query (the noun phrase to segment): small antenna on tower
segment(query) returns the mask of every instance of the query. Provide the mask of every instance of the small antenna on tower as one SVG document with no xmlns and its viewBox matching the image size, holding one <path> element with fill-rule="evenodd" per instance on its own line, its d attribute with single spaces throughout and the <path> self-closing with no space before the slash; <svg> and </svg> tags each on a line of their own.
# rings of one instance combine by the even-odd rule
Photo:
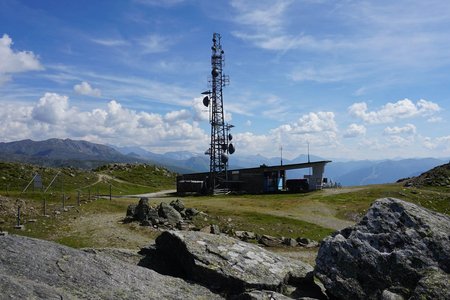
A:
<svg viewBox="0 0 450 300">
<path fill-rule="evenodd" d="M 309 141 L 307 141 L 307 153 L 308 163 L 310 163 L 310 154 L 309 145 Z"/>
<path fill-rule="evenodd" d="M 281 144 L 280 147 L 280 159 L 281 157 L 280 161 L 281 159 L 281 164 L 280 164 L 282 167 L 283 163 L 283 151 L 282 153 L 283 149 Z"/>
</svg>

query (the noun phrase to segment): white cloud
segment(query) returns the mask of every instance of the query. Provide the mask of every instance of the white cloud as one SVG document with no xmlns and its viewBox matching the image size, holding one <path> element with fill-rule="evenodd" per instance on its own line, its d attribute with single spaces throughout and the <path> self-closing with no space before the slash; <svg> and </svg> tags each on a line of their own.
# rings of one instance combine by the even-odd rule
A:
<svg viewBox="0 0 450 300">
<path fill-rule="evenodd" d="M 0 37 L 0 85 L 12 79 L 10 74 L 17 73 L 25 72 L 29 71 L 42 70 L 43 68 L 39 61 L 38 57 L 34 53 L 30 51 L 14 51 L 11 47 L 13 44 L 12 39 L 5 33 L 1 39 Z"/>
<path fill-rule="evenodd" d="M 32 115 L 33 119 L 42 122 L 50 124 L 58 124 L 60 121 L 65 119 L 68 112 L 69 111 L 68 98 L 67 96 L 63 96 L 55 93 L 45 93 L 45 95 L 39 99 L 39 101 L 32 111 Z"/>
<path fill-rule="evenodd" d="M 94 37 L 91 41 L 97 44 L 98 44 L 109 47 L 122 46 L 124 46 L 130 44 L 126 41 L 122 39 L 118 39 L 110 38 L 111 39 L 106 38 L 102 39 L 100 38 L 96 39 Z"/>
<path fill-rule="evenodd" d="M 390 135 L 396 135 L 401 134 L 412 135 L 416 133 L 416 126 L 412 124 L 407 124 L 403 127 L 396 127 L 398 126 L 391 127 L 387 127 L 384 129 L 384 133 Z"/>
<path fill-rule="evenodd" d="M 388 123 L 393 122 L 397 119 L 411 118 L 418 116 L 430 116 L 441 109 L 438 104 L 422 99 L 415 104 L 409 99 L 398 100 L 396 103 L 388 103 L 384 105 L 377 111 L 368 111 L 368 105 L 364 102 L 355 103 L 348 108 L 350 115 L 357 117 L 368 123 L 373 124 Z"/>
<path fill-rule="evenodd" d="M 424 139 L 424 145 L 427 149 L 434 150 L 442 150 L 448 152 L 450 151 L 450 135 L 446 136 L 443 136 L 434 138 L 426 137 Z M 443 151 L 441 155 L 444 155 Z"/>
<path fill-rule="evenodd" d="M 206 97 L 206 96 L 202 97 L 198 97 L 194 99 L 192 107 L 193 107 L 194 116 L 194 120 L 199 121 L 208 121 L 209 119 L 209 107 L 206 107 L 203 103 L 203 98 Z"/>
<path fill-rule="evenodd" d="M 336 148 L 339 144 L 336 125 L 334 119 L 334 113 L 330 112 L 311 112 L 300 117 L 297 122 L 288 123 L 270 130 L 265 134 L 258 134 L 251 132 L 246 132 L 233 134 L 234 138 L 233 140 L 237 148 L 237 152 L 243 154 L 260 154 L 269 157 L 279 154 L 279 146 L 283 145 L 283 153 L 288 157 L 295 157 L 302 153 L 306 153 L 307 145 L 309 143 L 316 153 L 320 150 L 329 151 Z M 246 125 L 250 126 L 251 122 L 247 121 Z"/>
<path fill-rule="evenodd" d="M 136 111 L 126 108 L 116 100 L 112 100 L 103 108 L 81 111 L 70 104 L 68 97 L 54 93 L 46 93 L 38 102 L 32 105 L 19 105 L 5 104 L 0 112 L 0 140 L 13 140 L 38 137 L 42 139 L 56 137 L 82 139 L 106 144 L 125 145 L 138 145 L 144 147 L 149 147 L 153 150 L 167 151 L 182 147 L 191 151 L 203 151 L 208 142 L 208 135 L 199 127 L 199 123 L 192 119 L 192 113 L 187 110 L 172 111 L 163 116 L 159 114 L 141 111 Z"/>
<path fill-rule="evenodd" d="M 77 84 L 73 87 L 74 91 L 78 93 L 78 94 L 91 96 L 96 97 L 100 97 L 101 95 L 101 91 L 97 88 L 93 88 L 88 82 L 84 81 L 79 84 Z"/>
<path fill-rule="evenodd" d="M 440 123 L 444 122 L 444 119 L 441 117 L 437 116 L 434 116 L 430 117 L 428 120 L 427 118 L 427 122 L 432 123 Z"/>
<path fill-rule="evenodd" d="M 351 79 L 357 75 L 354 71 L 354 67 L 347 66 L 341 65 L 337 65 L 333 66 L 330 66 L 319 68 L 310 67 L 302 68 L 299 70 L 294 71 L 290 74 L 290 78 L 294 81 L 314 81 L 323 83 L 324 82 L 336 82 Z"/>
<path fill-rule="evenodd" d="M 388 139 L 388 146 L 391 147 L 406 147 L 410 146 L 414 143 L 415 139 L 414 136 L 406 136 L 406 137 L 395 135 L 390 135 Z"/>
<path fill-rule="evenodd" d="M 164 120 L 169 123 L 172 124 L 172 123 L 181 122 L 190 119 L 192 115 L 188 110 L 184 109 L 177 111 L 172 111 L 168 113 L 164 116 Z"/>
<path fill-rule="evenodd" d="M 360 136 L 365 135 L 366 131 L 366 127 L 363 125 L 359 125 L 354 123 L 349 125 L 344 134 L 344 137 L 347 138 L 357 137 Z"/>
<path fill-rule="evenodd" d="M 157 34 L 153 34 L 140 38 L 137 43 L 141 46 L 143 54 L 148 54 L 159 53 L 167 51 L 168 49 L 174 42 L 173 38 L 168 37 L 159 35 Z"/>
<path fill-rule="evenodd" d="M 315 133 L 328 131 L 333 132 L 337 132 L 337 127 L 334 118 L 335 116 L 333 112 L 318 112 L 316 113 L 312 112 L 302 116 L 297 122 L 293 124 L 290 130 L 292 132 L 298 134 Z"/>
</svg>

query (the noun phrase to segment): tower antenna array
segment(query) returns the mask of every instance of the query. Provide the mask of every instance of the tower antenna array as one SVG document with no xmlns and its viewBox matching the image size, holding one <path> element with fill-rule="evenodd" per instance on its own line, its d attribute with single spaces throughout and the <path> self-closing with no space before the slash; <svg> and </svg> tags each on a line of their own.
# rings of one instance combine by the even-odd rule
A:
<svg viewBox="0 0 450 300">
<path fill-rule="evenodd" d="M 233 144 L 230 143 L 232 136 L 228 131 L 235 126 L 225 123 L 223 104 L 223 87 L 229 84 L 229 77 L 223 74 L 224 58 L 224 52 L 221 45 L 221 35 L 214 32 L 212 41 L 211 68 L 211 76 L 209 80 L 210 90 L 202 93 L 206 95 L 203 99 L 203 104 L 209 108 L 210 115 L 209 119 L 211 126 L 210 149 L 205 153 L 210 155 L 210 170 L 208 188 L 211 193 L 220 188 L 226 188 L 228 161 L 228 155 L 234 153 L 235 150 Z"/>
</svg>

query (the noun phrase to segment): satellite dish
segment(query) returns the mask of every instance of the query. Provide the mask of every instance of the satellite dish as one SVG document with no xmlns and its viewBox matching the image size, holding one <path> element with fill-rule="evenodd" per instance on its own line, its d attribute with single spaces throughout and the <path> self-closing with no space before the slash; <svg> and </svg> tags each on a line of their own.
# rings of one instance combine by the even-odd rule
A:
<svg viewBox="0 0 450 300">
<path fill-rule="evenodd" d="M 210 155 L 211 153 L 211 149 L 209 148 L 203 153 L 206 155 Z"/>
<path fill-rule="evenodd" d="M 225 151 L 226 151 L 228 147 L 227 144 L 222 144 L 222 150 Z"/>
<path fill-rule="evenodd" d="M 234 137 L 230 134 L 232 133 L 228 134 L 228 140 L 230 140 L 230 142 L 233 138 Z"/>
<path fill-rule="evenodd" d="M 227 163 L 228 161 L 228 156 L 226 154 L 222 153 L 221 158 L 222 163 Z"/>
<path fill-rule="evenodd" d="M 206 96 L 203 98 L 203 102 L 204 106 L 208 107 L 210 102 L 209 98 L 210 97 Z"/>
<path fill-rule="evenodd" d="M 211 73 L 213 77 L 217 77 L 219 74 L 219 70 L 216 68 L 214 68 L 211 72 Z"/>
<path fill-rule="evenodd" d="M 235 151 L 234 145 L 230 143 L 228 147 L 228 152 L 231 154 L 233 154 Z"/>
</svg>

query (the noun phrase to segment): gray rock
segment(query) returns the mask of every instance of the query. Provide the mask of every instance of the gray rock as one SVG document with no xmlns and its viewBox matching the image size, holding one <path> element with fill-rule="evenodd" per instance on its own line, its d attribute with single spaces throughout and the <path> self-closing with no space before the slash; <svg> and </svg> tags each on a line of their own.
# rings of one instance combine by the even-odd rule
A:
<svg viewBox="0 0 450 300">
<path fill-rule="evenodd" d="M 275 237 L 267 235 L 264 235 L 260 237 L 259 242 L 260 243 L 268 247 L 273 247 L 280 246 L 282 243 L 282 239 Z"/>
<path fill-rule="evenodd" d="M 185 213 L 188 218 L 191 218 L 199 214 L 199 211 L 197 209 L 193 208 L 186 208 Z"/>
<path fill-rule="evenodd" d="M 264 289 L 273 291 L 282 292 L 287 284 L 302 285 L 306 288 L 316 288 L 312 275 L 313 268 L 309 265 L 300 261 L 295 261 L 282 256 L 278 256 L 255 245 L 246 243 L 224 235 L 216 235 L 199 232 L 187 232 L 165 231 L 156 240 L 156 248 L 163 259 L 172 262 L 177 269 L 172 271 L 181 275 L 185 278 L 208 286 L 214 290 L 224 291 L 228 293 L 239 294 L 249 289 Z"/>
<path fill-rule="evenodd" d="M 60 245 L 55 243 L 24 237 L 11 235 L 7 236 L 0 236 L 0 298 L 27 299 L 223 299 L 202 286 L 186 282 L 182 279 L 164 276 L 146 268 L 139 267 L 99 253 L 89 253 Z"/>
<path fill-rule="evenodd" d="M 437 287 L 448 284 L 448 277 L 434 276 L 432 285 L 426 283 L 429 268 L 435 268 L 439 270 L 438 274 L 448 274 L 450 270 L 450 216 L 440 214 L 401 200 L 392 198 L 378 199 L 370 208 L 364 218 L 357 225 L 342 230 L 325 239 L 321 244 L 316 261 L 316 274 L 324 284 L 328 293 L 340 299 L 381 299 L 382 293 L 386 290 L 408 299 L 416 289 L 420 289 L 421 293 L 448 293 Z"/>
<path fill-rule="evenodd" d="M 299 246 L 309 248 L 319 247 L 319 243 L 317 241 L 311 240 L 307 238 L 302 238 L 300 237 L 295 240 L 297 241 Z"/>
<path fill-rule="evenodd" d="M 141 198 L 140 198 L 139 202 L 135 209 L 135 213 L 134 215 L 135 219 L 140 220 L 138 221 L 143 221 L 148 219 L 148 213 L 150 209 L 150 207 L 148 203 L 148 198 L 144 197 L 143 197 Z"/>
<path fill-rule="evenodd" d="M 282 294 L 272 291 L 263 290 L 261 291 L 257 290 L 253 290 L 244 293 L 233 299 L 236 300 L 289 300 L 293 299 Z"/>
<path fill-rule="evenodd" d="M 211 224 L 210 227 L 210 233 L 213 234 L 220 234 L 221 232 L 219 226 L 215 224 Z"/>
<path fill-rule="evenodd" d="M 183 202 L 181 200 L 177 199 L 175 200 L 174 200 L 170 202 L 170 206 L 171 206 L 177 210 L 179 212 L 183 212 L 181 211 L 185 210 L 185 206 Z"/>
<path fill-rule="evenodd" d="M 420 280 L 410 299 L 413 300 L 429 299 L 438 300 L 446 300 L 450 299 L 450 274 L 446 273 L 437 268 L 431 268 L 426 271 L 424 275 Z"/>
<path fill-rule="evenodd" d="M 244 241 L 251 240 L 252 240 L 256 239 L 256 236 L 254 232 L 244 231 L 235 231 L 234 233 L 236 237 Z"/>
<path fill-rule="evenodd" d="M 168 204 L 164 202 L 163 202 L 159 205 L 158 210 L 158 215 L 162 218 L 166 219 L 169 224 L 175 227 L 177 223 L 183 221 L 183 219 L 178 211 L 174 208 Z"/>
<path fill-rule="evenodd" d="M 160 220 L 157 210 L 153 208 L 149 208 L 147 215 L 147 219 L 149 220 L 152 225 L 157 225 L 159 222 L 159 218 Z"/>
<path fill-rule="evenodd" d="M 284 244 L 288 246 L 293 247 L 297 246 L 297 244 L 298 244 L 296 240 L 292 238 L 286 238 L 283 240 L 283 244 Z"/>
<path fill-rule="evenodd" d="M 129 217 L 134 217 L 136 212 L 136 206 L 138 206 L 134 204 L 130 204 L 127 209 L 126 216 Z"/>
</svg>

